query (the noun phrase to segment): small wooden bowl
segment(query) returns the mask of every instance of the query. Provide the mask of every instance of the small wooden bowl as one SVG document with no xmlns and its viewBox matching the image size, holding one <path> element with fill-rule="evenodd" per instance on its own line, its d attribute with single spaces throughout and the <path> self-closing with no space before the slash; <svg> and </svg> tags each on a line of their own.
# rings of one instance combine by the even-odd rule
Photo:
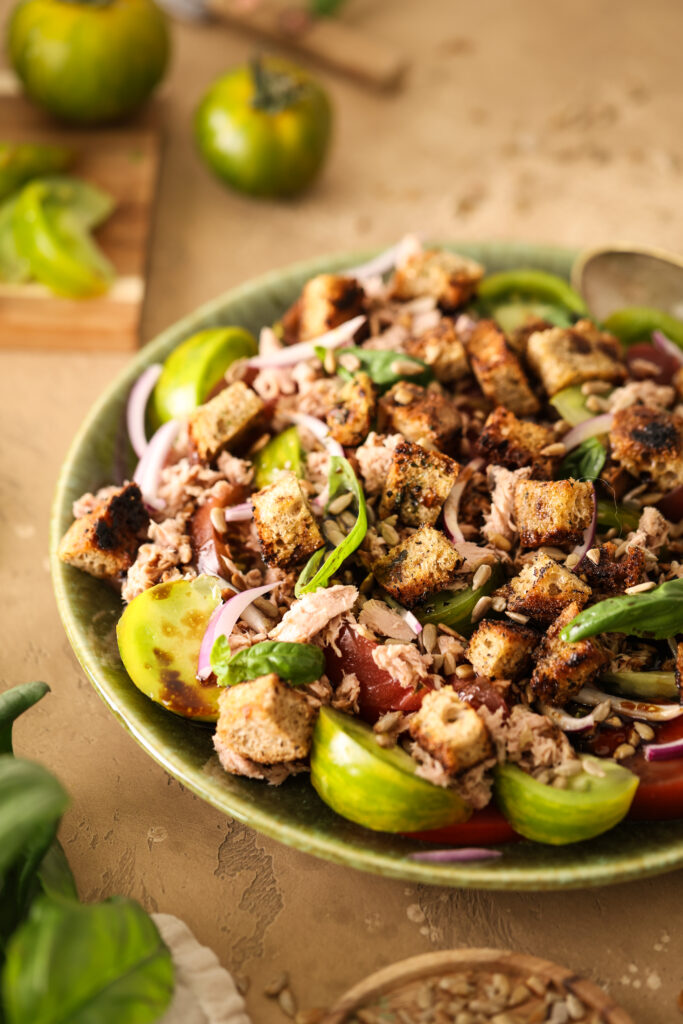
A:
<svg viewBox="0 0 683 1024">
<path fill-rule="evenodd" d="M 572 971 L 553 962 L 509 951 L 490 949 L 460 949 L 422 955 L 398 962 L 373 974 L 350 989 L 324 1017 L 321 1024 L 347 1024 L 358 1010 L 374 1008 L 381 999 L 388 997 L 398 1005 L 410 1005 L 412 997 L 431 980 L 457 974 L 469 974 L 474 981 L 479 976 L 505 975 L 513 986 L 533 978 L 538 979 L 552 989 L 576 996 L 587 1010 L 580 1024 L 634 1024 L 632 1018 L 622 1009 L 597 985 L 579 977 Z M 544 998 L 538 997 L 534 1016 L 534 1000 L 524 1005 L 506 1011 L 512 1015 L 519 1015 L 522 1021 L 546 1020 L 537 1014 L 544 1005 Z M 382 1008 L 377 1007 L 379 1021 L 381 1010 L 387 1014 L 386 1002 Z M 382 1018 L 389 1021 L 388 1015 Z"/>
</svg>

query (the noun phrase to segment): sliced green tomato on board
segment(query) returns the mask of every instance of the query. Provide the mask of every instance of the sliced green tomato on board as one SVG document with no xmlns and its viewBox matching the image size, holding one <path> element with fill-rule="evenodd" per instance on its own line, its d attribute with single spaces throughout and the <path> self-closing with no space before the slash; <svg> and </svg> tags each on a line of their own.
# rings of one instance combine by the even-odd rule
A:
<svg viewBox="0 0 683 1024">
<path fill-rule="evenodd" d="M 64 146 L 38 143 L 5 143 L 0 143 L 0 200 L 5 199 L 28 181 L 36 177 L 55 173 L 65 170 L 73 161 L 74 153 Z"/>
<path fill-rule="evenodd" d="M 180 716 L 199 721 L 216 721 L 218 716 L 218 698 L 223 688 L 196 678 L 201 641 L 211 616 L 221 600 L 221 590 L 215 577 L 200 576 L 193 580 L 176 580 L 159 584 L 143 592 L 127 606 L 117 625 L 117 637 L 121 659 L 132 681 L 147 697 Z"/>
<path fill-rule="evenodd" d="M 83 182 L 80 190 L 69 191 L 62 180 L 56 185 L 47 181 L 37 180 L 24 187 L 15 204 L 12 217 L 14 240 L 19 258 L 27 263 L 31 276 L 58 294 L 73 298 L 93 297 L 107 291 L 114 276 L 113 269 L 93 241 L 89 233 L 90 228 L 101 221 L 103 208 L 96 199 L 97 190 L 83 192 Z"/>
<path fill-rule="evenodd" d="M 558 789 L 535 780 L 516 765 L 506 762 L 495 769 L 494 797 L 502 813 L 516 831 L 527 839 L 553 845 L 563 845 L 588 839 L 610 830 L 626 816 L 633 800 L 639 781 L 637 776 L 614 761 L 583 754 L 580 758 L 584 764 L 589 763 L 602 773 L 601 778 L 584 770 L 568 779 L 566 789 Z"/>
<path fill-rule="evenodd" d="M 0 203 L 0 281 L 7 283 L 17 284 L 29 281 L 31 274 L 28 262 L 20 257 L 15 241 L 14 230 L 14 213 L 18 198 L 14 196 Z"/>
<path fill-rule="evenodd" d="M 401 748 L 380 748 L 371 728 L 357 719 L 323 706 L 315 726 L 311 756 L 311 783 L 321 799 L 339 815 L 373 831 L 394 832 L 412 832 L 436 828 L 466 820 L 472 811 L 454 790 L 438 787 L 416 775 L 417 764 Z"/>
<path fill-rule="evenodd" d="M 222 379 L 227 369 L 235 360 L 255 355 L 257 350 L 256 340 L 251 333 L 240 327 L 221 327 L 202 330 L 194 334 L 179 345 L 167 358 L 153 393 L 153 413 L 158 426 L 171 419 L 185 416 L 207 400 Z"/>
<path fill-rule="evenodd" d="M 254 485 L 258 490 L 273 482 L 278 473 L 282 470 L 290 470 L 299 478 L 304 476 L 303 459 L 303 452 L 297 428 L 293 426 L 285 430 L 273 438 L 254 456 L 253 463 L 255 472 Z"/>
</svg>

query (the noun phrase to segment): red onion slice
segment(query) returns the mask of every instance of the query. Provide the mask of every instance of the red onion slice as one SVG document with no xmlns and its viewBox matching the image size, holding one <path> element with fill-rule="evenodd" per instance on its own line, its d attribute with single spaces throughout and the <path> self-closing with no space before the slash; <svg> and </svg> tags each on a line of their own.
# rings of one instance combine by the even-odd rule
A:
<svg viewBox="0 0 683 1024">
<path fill-rule="evenodd" d="M 679 346 L 660 331 L 656 329 L 652 334 L 651 339 L 654 346 L 662 352 L 668 355 L 680 365 L 683 366 L 683 351 Z"/>
<path fill-rule="evenodd" d="M 295 424 L 309 430 L 325 447 L 328 451 L 330 455 L 344 456 L 344 451 L 342 445 L 331 437 L 329 433 L 329 429 L 325 423 L 316 417 L 306 414 L 289 412 L 287 417 Z"/>
<path fill-rule="evenodd" d="M 213 613 L 206 628 L 201 644 L 198 662 L 197 679 L 206 680 L 211 674 L 210 656 L 214 644 L 220 635 L 230 636 L 237 622 L 249 606 L 260 596 L 270 591 L 279 585 L 279 581 L 237 593 L 226 602 L 218 606 Z"/>
<path fill-rule="evenodd" d="M 315 348 L 335 349 L 351 339 L 366 321 L 366 317 L 361 315 L 343 323 L 335 328 L 314 339 L 284 347 L 276 352 L 252 357 L 246 362 L 248 366 L 258 369 L 287 366 L 316 357 Z"/>
<path fill-rule="evenodd" d="M 467 485 L 474 473 L 483 467 L 484 463 L 483 459 L 477 458 L 468 463 L 460 473 L 444 504 L 444 523 L 451 539 L 456 542 L 464 542 L 465 538 L 459 525 L 458 519 L 460 502 Z"/>
<path fill-rule="evenodd" d="M 176 420 L 170 420 L 159 428 L 149 442 L 136 468 L 133 479 L 139 485 L 144 502 L 151 507 L 158 510 L 163 508 L 165 504 L 157 498 L 157 493 L 160 473 L 165 464 L 180 427 L 180 422 Z"/>
<path fill-rule="evenodd" d="M 618 697 L 600 690 L 596 687 L 590 685 L 582 688 L 574 699 L 579 702 L 594 707 L 607 701 L 617 713 L 629 718 L 651 721 L 668 721 L 680 717 L 683 713 L 683 708 L 680 704 L 647 702 Z"/>
<path fill-rule="evenodd" d="M 413 613 L 397 602 L 396 600 L 385 594 L 383 599 L 389 607 L 396 612 L 416 635 L 420 634 L 423 628 L 422 624 Z"/>
<path fill-rule="evenodd" d="M 253 518 L 253 505 L 249 502 L 243 502 L 230 507 L 223 508 L 223 511 L 226 523 L 248 521 Z"/>
<path fill-rule="evenodd" d="M 675 759 L 683 757 L 683 738 L 662 744 L 648 744 L 643 747 L 646 760 L 653 761 Z"/>
<path fill-rule="evenodd" d="M 570 715 L 561 709 L 545 704 L 541 704 L 540 707 L 542 713 L 561 728 L 563 732 L 581 732 L 589 730 L 596 724 L 593 713 L 577 718 Z"/>
<path fill-rule="evenodd" d="M 405 236 L 396 244 L 372 259 L 364 263 L 348 269 L 343 272 L 346 276 L 353 277 L 360 281 L 387 273 L 410 256 L 421 251 L 422 245 L 420 235 L 410 234 Z"/>
<path fill-rule="evenodd" d="M 578 555 L 578 560 L 572 568 L 576 571 L 593 545 L 595 538 L 597 526 L 597 516 L 598 512 L 597 499 L 594 485 L 593 484 L 592 492 L 593 510 L 591 522 L 586 528 L 581 543 L 574 548 L 573 554 Z"/>
<path fill-rule="evenodd" d="M 409 859 L 416 861 L 436 863 L 465 862 L 501 858 L 502 852 L 498 850 L 488 848 L 462 847 L 449 849 L 432 850 L 415 852 L 408 855 Z"/>
<path fill-rule="evenodd" d="M 148 367 L 140 376 L 133 385 L 129 394 L 126 412 L 126 419 L 129 438 L 132 446 L 139 459 L 142 457 L 147 446 L 147 439 L 145 425 L 145 414 L 149 398 L 162 371 L 162 364 L 155 363 Z"/>
<path fill-rule="evenodd" d="M 566 434 L 561 439 L 568 452 L 586 440 L 595 436 L 608 433 L 611 429 L 613 421 L 613 413 L 606 413 L 586 420 L 574 427 Z"/>
</svg>

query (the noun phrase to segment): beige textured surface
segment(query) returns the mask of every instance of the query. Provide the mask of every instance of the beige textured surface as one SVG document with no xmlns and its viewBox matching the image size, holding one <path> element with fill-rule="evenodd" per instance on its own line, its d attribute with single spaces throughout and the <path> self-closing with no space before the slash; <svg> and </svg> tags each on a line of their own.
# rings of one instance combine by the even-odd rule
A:
<svg viewBox="0 0 683 1024">
<path fill-rule="evenodd" d="M 518 237 L 578 245 L 623 237 L 674 247 L 682 243 L 681 177 L 683 104 L 680 64 L 683 12 L 680 0 L 579 0 L 566 5 L 539 0 L 397 0 L 357 1 L 348 12 L 398 44 L 414 46 L 414 66 L 402 95 L 384 99 L 339 80 L 328 80 L 338 110 L 338 137 L 327 173 L 307 199 L 288 205 L 257 204 L 225 192 L 203 171 L 192 149 L 186 125 L 203 86 L 225 66 L 246 56 L 249 46 L 218 27 L 179 26 L 170 93 L 170 127 L 153 248 L 144 337 L 148 338 L 198 303 L 256 273 L 329 250 L 388 241 L 411 227 L 447 237 Z M 679 1017 L 674 1003 L 683 983 L 680 954 L 683 937 L 680 875 L 586 893 L 523 895 L 443 891 L 358 875 L 289 850 L 221 817 L 165 776 L 111 718 L 79 670 L 58 621 L 46 569 L 47 517 L 56 473 L 71 438 L 90 404 L 124 363 L 124 357 L 8 353 L 0 353 L 0 408 L 2 412 L 0 582 L 3 596 L 1 685 L 39 676 L 50 682 L 54 691 L 18 728 L 18 748 L 53 767 L 74 797 L 62 836 L 85 899 L 121 892 L 133 894 L 149 908 L 179 915 L 233 970 L 251 982 L 247 998 L 254 1021 L 273 1024 L 285 1019 L 261 991 L 272 975 L 288 969 L 300 1005 L 326 1004 L 365 974 L 400 957 L 453 945 L 506 946 L 558 960 L 608 985 L 639 1022 L 669 1024 Z"/>
</svg>

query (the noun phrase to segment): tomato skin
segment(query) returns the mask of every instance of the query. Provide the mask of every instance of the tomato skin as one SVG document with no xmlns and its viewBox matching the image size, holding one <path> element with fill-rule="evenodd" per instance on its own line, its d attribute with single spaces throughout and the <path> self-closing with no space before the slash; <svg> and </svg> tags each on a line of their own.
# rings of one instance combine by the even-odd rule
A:
<svg viewBox="0 0 683 1024">
<path fill-rule="evenodd" d="M 426 831 L 406 834 L 408 837 L 446 846 L 483 846 L 509 842 L 520 841 L 522 837 L 516 832 L 495 806 L 492 804 L 479 811 L 475 811 L 469 821 Z"/>
<path fill-rule="evenodd" d="M 418 710 L 425 694 L 433 687 L 427 685 L 416 691 L 407 689 L 391 677 L 389 673 L 376 665 L 372 656 L 373 649 L 380 645 L 362 636 L 346 625 L 342 625 L 336 644 L 341 653 L 337 654 L 331 647 L 325 648 L 326 673 L 334 686 L 338 685 L 345 673 L 355 673 L 360 683 L 359 716 L 372 725 L 387 711 L 398 710 L 409 712 Z"/>
<path fill-rule="evenodd" d="M 332 110 L 326 93 L 312 77 L 289 61 L 271 57 L 262 62 L 266 74 L 287 75 L 300 92 L 292 101 L 273 109 L 256 106 L 257 89 L 252 69 L 246 66 L 233 69 L 213 83 L 203 98 L 195 114 L 195 137 L 200 154 L 219 179 L 241 192 L 262 197 L 288 197 L 303 191 L 320 171 L 326 155 L 331 134 Z"/>
<path fill-rule="evenodd" d="M 75 123 L 93 124 L 115 120 L 131 113 L 144 102 L 165 74 L 170 50 L 170 37 L 166 17 L 152 0 L 104 0 L 100 3 L 65 0 L 23 0 L 12 14 L 8 29 L 8 46 L 10 59 L 29 96 L 56 116 Z"/>
</svg>

